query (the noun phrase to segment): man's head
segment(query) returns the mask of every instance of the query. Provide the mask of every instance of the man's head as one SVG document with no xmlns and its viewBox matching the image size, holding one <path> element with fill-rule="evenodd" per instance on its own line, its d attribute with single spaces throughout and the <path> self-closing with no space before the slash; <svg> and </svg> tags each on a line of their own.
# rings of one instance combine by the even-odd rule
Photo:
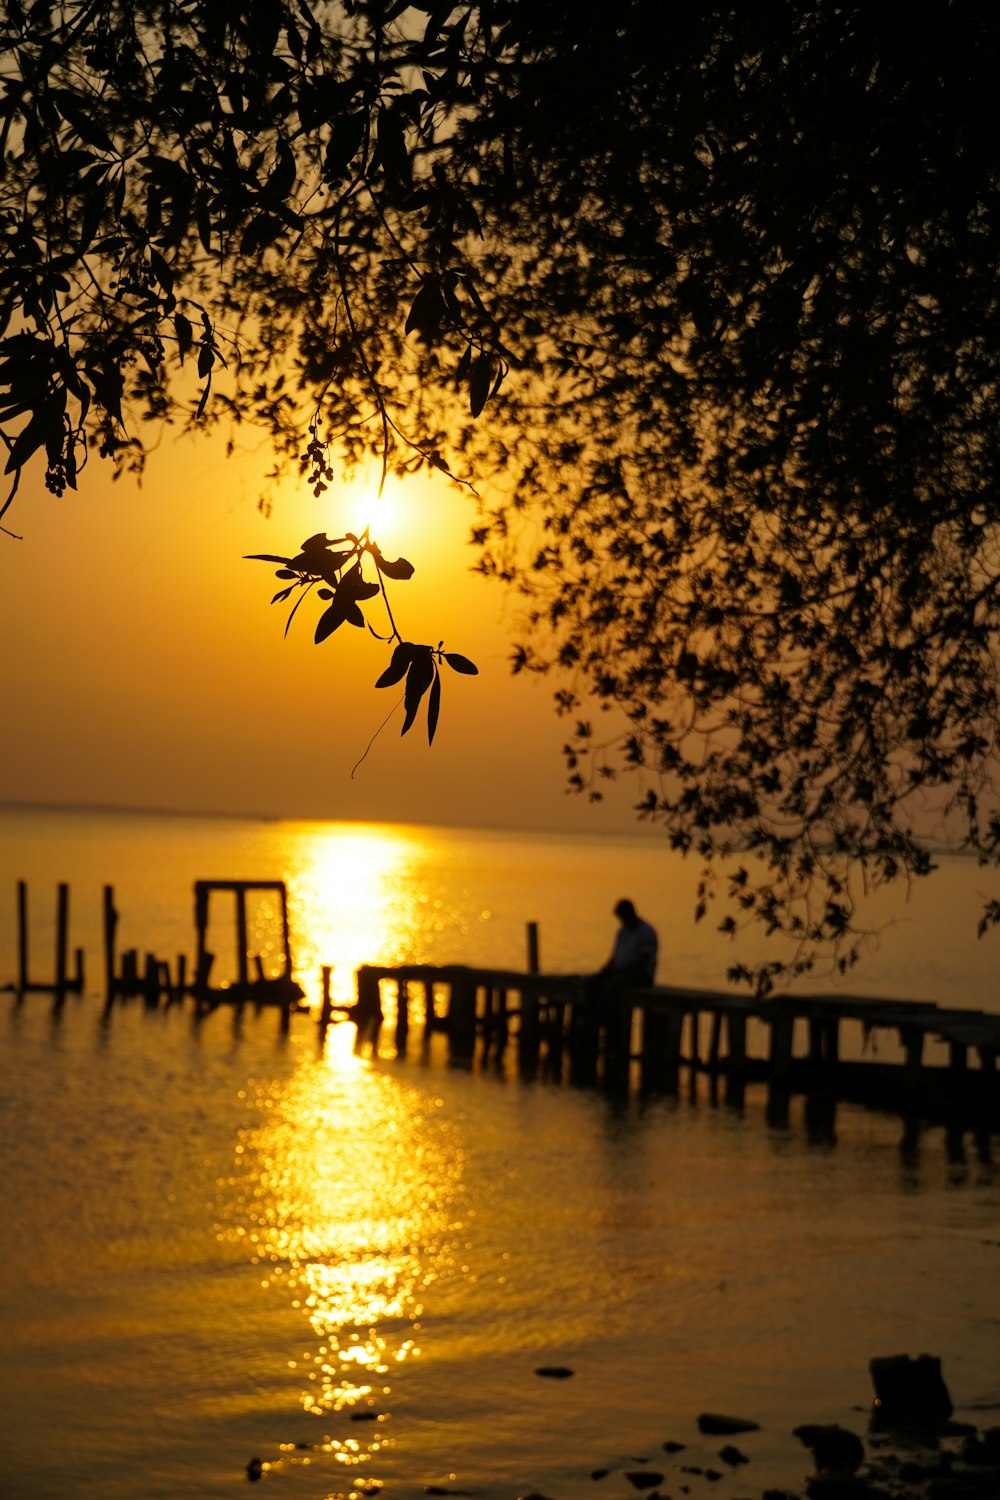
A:
<svg viewBox="0 0 1000 1500">
<path fill-rule="evenodd" d="M 625 927 L 634 927 L 638 920 L 636 910 L 631 900 L 620 899 L 614 909 L 614 913 Z"/>
</svg>

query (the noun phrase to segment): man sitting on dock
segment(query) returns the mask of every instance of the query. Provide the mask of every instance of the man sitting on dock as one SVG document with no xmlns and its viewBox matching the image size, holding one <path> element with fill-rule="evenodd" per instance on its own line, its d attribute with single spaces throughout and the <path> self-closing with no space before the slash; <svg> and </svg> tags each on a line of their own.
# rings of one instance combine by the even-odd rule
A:
<svg viewBox="0 0 1000 1500">
<path fill-rule="evenodd" d="M 631 899 L 620 899 L 613 910 L 620 924 L 611 956 L 602 969 L 588 979 L 585 994 L 585 1012 L 588 1023 L 595 1025 L 606 1024 L 612 1013 L 616 999 L 624 988 L 650 985 L 654 981 L 658 951 L 658 936 L 652 925 L 639 916 Z"/>
</svg>

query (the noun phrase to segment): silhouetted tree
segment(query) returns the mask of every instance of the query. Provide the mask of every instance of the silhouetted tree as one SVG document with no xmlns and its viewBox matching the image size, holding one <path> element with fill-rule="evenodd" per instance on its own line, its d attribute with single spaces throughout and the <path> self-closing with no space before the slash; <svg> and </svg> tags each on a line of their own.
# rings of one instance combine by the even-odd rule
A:
<svg viewBox="0 0 1000 1500">
<path fill-rule="evenodd" d="M 729 931 L 746 914 L 850 962 L 855 886 L 929 871 L 928 830 L 992 863 L 998 856 L 996 659 L 1000 411 L 998 20 L 992 5 L 939 0 L 896 13 L 860 2 L 678 7 L 651 0 L 426 5 L 203 0 L 20 6 L 7 2 L 4 13 L 3 345 L 4 425 L 13 482 L 35 452 L 45 453 L 51 490 L 73 484 L 91 446 L 123 466 L 142 463 L 142 422 L 263 423 L 278 455 L 322 491 L 336 468 L 377 452 L 386 471 L 435 466 L 479 490 L 481 566 L 524 592 L 526 631 L 514 668 L 558 673 L 558 705 L 575 726 L 567 747 L 571 784 L 588 794 L 626 768 L 640 777 L 639 810 L 723 876 Z M 362 605 L 408 571 L 364 538 L 322 536 L 275 560 L 291 594 L 315 585 L 327 598 L 317 637 L 364 617 Z M 443 652 L 403 641 L 392 623 L 386 683 L 407 679 L 407 729 L 426 695 L 432 732 Z"/>
</svg>

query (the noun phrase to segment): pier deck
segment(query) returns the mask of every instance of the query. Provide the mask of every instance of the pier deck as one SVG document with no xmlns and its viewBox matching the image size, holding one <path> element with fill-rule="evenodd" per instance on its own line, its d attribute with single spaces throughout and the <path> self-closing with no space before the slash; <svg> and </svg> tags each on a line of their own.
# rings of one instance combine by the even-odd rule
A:
<svg viewBox="0 0 1000 1500">
<path fill-rule="evenodd" d="M 941 1007 L 933 1003 L 848 995 L 779 995 L 761 999 L 716 991 L 661 985 L 624 991 L 612 1021 L 597 1028 L 584 1020 L 583 977 L 455 966 L 365 966 L 357 972 L 357 1003 L 352 1013 L 361 1046 L 376 1042 L 388 1014 L 398 1055 L 405 1055 L 412 1021 L 421 1024 L 424 1038 L 445 1031 L 454 1057 L 471 1057 L 476 1049 L 501 1051 L 514 1039 L 522 1072 L 568 1073 L 575 1080 L 656 1089 L 674 1089 L 682 1071 L 702 1071 L 723 1079 L 734 1095 L 751 1079 L 766 1079 L 778 1092 L 830 1091 L 839 1097 L 945 1114 L 958 1110 L 979 1121 L 1000 1123 L 1000 1087 L 996 1062 L 1000 1044 L 1000 1015 Z"/>
</svg>

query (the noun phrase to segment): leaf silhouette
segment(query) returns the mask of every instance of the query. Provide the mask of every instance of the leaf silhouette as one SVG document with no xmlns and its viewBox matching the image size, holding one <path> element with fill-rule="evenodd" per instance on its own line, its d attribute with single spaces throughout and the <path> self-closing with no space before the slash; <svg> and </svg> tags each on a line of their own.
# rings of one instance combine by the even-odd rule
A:
<svg viewBox="0 0 1000 1500">
<path fill-rule="evenodd" d="M 413 647 L 413 657 L 407 675 L 404 699 L 405 715 L 401 735 L 405 735 L 413 723 L 424 695 L 431 686 L 437 675 L 436 667 L 430 646 Z"/>
<path fill-rule="evenodd" d="M 440 674 L 436 671 L 429 691 L 427 724 L 428 732 L 428 743 L 432 744 L 434 739 L 440 711 L 441 687 Z"/>
<path fill-rule="evenodd" d="M 289 566 L 301 572 L 320 578 L 335 586 L 339 584 L 341 569 L 356 554 L 356 547 L 335 552 L 329 550 L 345 538 L 330 539 L 323 533 L 318 533 L 303 542 L 299 553 L 289 561 Z"/>
<path fill-rule="evenodd" d="M 436 280 L 428 280 L 421 286 L 413 300 L 406 322 L 404 331 L 407 335 L 414 330 L 426 343 L 431 343 L 438 332 L 446 310 L 445 302 L 440 288 Z"/>
<path fill-rule="evenodd" d="M 408 670 L 412 660 L 414 648 L 410 643 L 403 642 L 397 645 L 394 650 L 388 666 L 379 677 L 375 683 L 376 689 L 394 685 L 401 680 Z"/>
<path fill-rule="evenodd" d="M 478 668 L 470 659 L 458 653 L 449 653 L 444 653 L 444 659 L 453 670 L 465 675 L 478 675 Z"/>
<path fill-rule="evenodd" d="M 412 577 L 415 571 L 413 565 L 407 560 L 401 557 L 395 560 L 385 559 L 378 548 L 373 545 L 370 550 L 379 572 L 385 576 L 398 581 L 405 581 Z"/>
<path fill-rule="evenodd" d="M 478 416 L 489 398 L 494 377 L 494 367 L 492 357 L 481 353 L 472 366 L 469 385 L 470 393 L 470 410 L 474 418 Z"/>
<path fill-rule="evenodd" d="M 352 598 L 341 593 L 339 597 L 335 595 L 333 601 L 320 617 L 315 628 L 314 639 L 315 644 L 320 644 L 349 619 L 351 609 L 357 610 L 357 606 Z"/>
<path fill-rule="evenodd" d="M 186 355 L 191 349 L 193 341 L 193 328 L 189 319 L 182 314 L 177 313 L 174 319 L 174 324 L 179 356 L 182 364 Z"/>
<path fill-rule="evenodd" d="M 380 591 L 378 585 L 365 580 L 361 574 L 360 565 L 356 563 L 338 582 L 330 605 L 318 621 L 314 637 L 315 643 L 320 644 L 345 622 L 363 628 L 364 618 L 359 606 L 360 601 L 373 597 Z"/>
</svg>

